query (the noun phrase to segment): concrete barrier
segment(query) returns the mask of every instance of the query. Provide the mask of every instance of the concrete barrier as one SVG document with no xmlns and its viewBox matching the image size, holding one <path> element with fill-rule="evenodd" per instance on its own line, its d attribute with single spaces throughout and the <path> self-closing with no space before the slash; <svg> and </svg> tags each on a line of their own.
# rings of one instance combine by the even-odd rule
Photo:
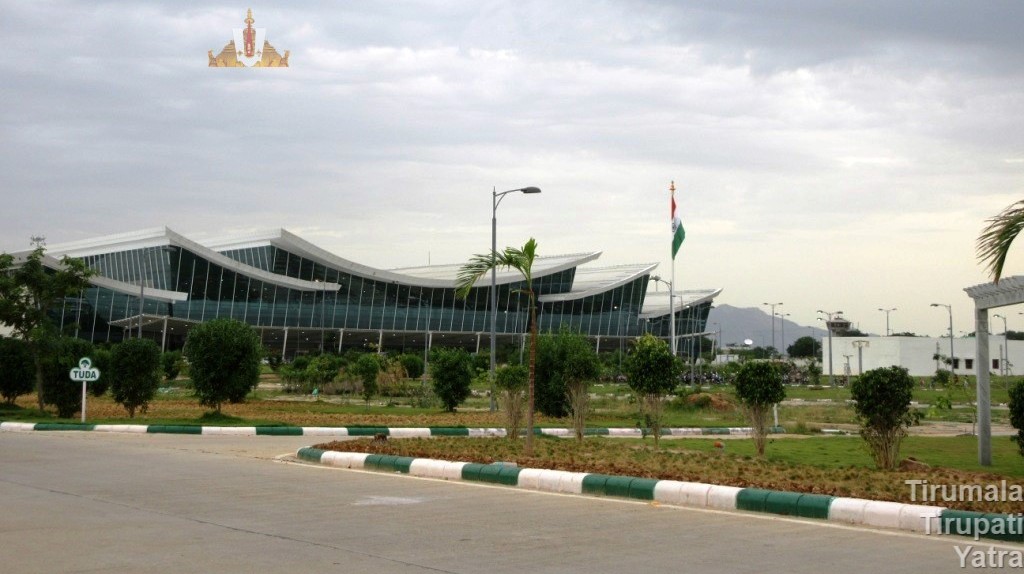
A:
<svg viewBox="0 0 1024 574">
<path fill-rule="evenodd" d="M 203 426 L 202 429 L 201 434 L 208 435 L 219 435 L 242 436 L 256 436 L 256 427 L 211 427 Z"/>
<path fill-rule="evenodd" d="M 390 428 L 389 431 L 390 436 L 394 438 L 429 438 L 431 435 L 431 430 L 428 428 Z"/>
<path fill-rule="evenodd" d="M 96 425 L 94 429 L 95 432 L 107 432 L 128 433 L 147 434 L 148 425 Z"/>
<path fill-rule="evenodd" d="M 35 430 L 35 423 L 13 422 L 2 422 L 0 425 L 0 431 L 31 431 Z"/>
<path fill-rule="evenodd" d="M 712 485 L 707 494 L 707 507 L 710 508 L 725 510 L 737 510 L 736 500 L 738 493 L 743 489 L 739 487 L 716 485 Z"/>
</svg>

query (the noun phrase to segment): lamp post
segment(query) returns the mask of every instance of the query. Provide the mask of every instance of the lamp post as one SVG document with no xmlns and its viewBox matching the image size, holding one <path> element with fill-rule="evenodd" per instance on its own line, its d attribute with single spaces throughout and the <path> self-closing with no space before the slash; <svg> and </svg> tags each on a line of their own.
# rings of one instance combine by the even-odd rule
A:
<svg viewBox="0 0 1024 574">
<path fill-rule="evenodd" d="M 891 334 L 889 319 L 890 313 L 897 310 L 896 308 L 878 308 L 878 310 L 885 313 L 886 317 L 886 336 L 890 336 Z"/>
<path fill-rule="evenodd" d="M 781 341 L 783 353 L 782 351 L 781 355 L 783 358 L 786 356 L 786 352 L 785 326 L 785 317 L 792 315 L 788 313 L 780 313 L 779 315 L 780 321 Z"/>
<path fill-rule="evenodd" d="M 497 310 L 496 281 L 496 268 L 493 264 L 496 254 L 496 211 L 504 196 L 510 193 L 521 192 L 525 194 L 541 193 L 541 189 L 531 186 L 499 192 L 492 188 L 492 256 L 490 297 L 491 317 L 490 350 L 490 370 L 489 374 L 490 388 L 490 411 L 496 411 L 495 384 L 496 358 L 496 332 Z"/>
<path fill-rule="evenodd" d="M 1000 375 L 1004 376 L 1007 374 L 1006 369 L 1006 364 L 1008 361 L 1008 348 L 1007 325 L 1007 321 L 1006 317 L 1000 314 L 993 314 L 993 317 L 1002 319 L 1004 324 L 1004 351 L 1000 353 Z"/>
<path fill-rule="evenodd" d="M 672 293 L 672 285 L 668 282 L 655 275 L 656 276 L 651 276 L 651 280 L 667 285 L 670 289 L 670 320 L 671 342 L 671 351 L 674 358 L 677 350 L 676 340 L 675 311 L 674 305 L 674 301 L 677 296 L 681 298 L 681 296 Z"/>
<path fill-rule="evenodd" d="M 816 312 L 827 316 L 826 324 L 828 335 L 829 359 L 829 386 L 833 386 L 833 374 L 832 341 L 832 324 L 833 316 L 842 314 L 842 311 L 829 312 L 821 310 L 817 310 Z"/>
<path fill-rule="evenodd" d="M 771 316 L 772 348 L 773 354 L 776 350 L 775 344 L 775 309 L 777 306 L 781 306 L 784 304 L 782 302 L 774 303 L 768 303 L 766 302 L 761 305 L 770 306 L 771 310 Z"/>
<path fill-rule="evenodd" d="M 930 303 L 930 307 L 944 307 L 947 309 L 949 317 L 949 329 L 950 351 L 950 357 L 949 355 L 951 371 L 955 376 L 954 352 L 953 339 L 954 335 L 952 317 L 951 304 Z"/>
</svg>

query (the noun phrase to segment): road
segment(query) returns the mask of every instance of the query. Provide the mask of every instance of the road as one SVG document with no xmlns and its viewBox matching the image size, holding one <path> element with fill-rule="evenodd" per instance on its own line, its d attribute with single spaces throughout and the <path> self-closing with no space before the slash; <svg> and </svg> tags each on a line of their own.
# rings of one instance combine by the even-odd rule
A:
<svg viewBox="0 0 1024 574">
<path fill-rule="evenodd" d="M 684 509 L 634 502 L 536 493 L 507 488 L 435 481 L 282 462 L 275 457 L 311 443 L 310 437 L 235 437 L 90 433 L 0 433 L 0 570 L 7 573 L 136 572 L 262 573 L 267 572 L 431 572 L 744 573 L 961 572 L 954 544 L 965 546 L 969 541 L 846 528 L 774 517 Z"/>
</svg>

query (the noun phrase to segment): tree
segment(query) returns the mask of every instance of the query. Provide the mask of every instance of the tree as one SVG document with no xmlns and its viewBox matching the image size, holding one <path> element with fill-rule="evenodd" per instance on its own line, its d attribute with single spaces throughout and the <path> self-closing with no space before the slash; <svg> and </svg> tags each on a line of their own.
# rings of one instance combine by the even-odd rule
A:
<svg viewBox="0 0 1024 574">
<path fill-rule="evenodd" d="M 70 380 L 70 370 L 79 367 L 79 359 L 92 355 L 93 345 L 86 340 L 69 337 L 60 337 L 46 340 L 42 365 L 44 379 L 43 390 L 43 404 L 55 406 L 59 418 L 70 418 L 81 409 L 81 383 Z"/>
<path fill-rule="evenodd" d="M 429 365 L 434 392 L 441 401 L 445 411 L 454 412 L 457 406 L 466 400 L 471 394 L 470 386 L 473 378 L 473 360 L 471 355 L 462 348 L 452 348 L 436 347 L 431 350 Z"/>
<path fill-rule="evenodd" d="M 305 370 L 306 375 L 305 380 L 315 389 L 322 390 L 324 386 L 334 381 L 340 371 L 342 359 L 334 355 L 324 354 L 315 357 L 311 359 Z"/>
<path fill-rule="evenodd" d="M 259 380 L 262 351 L 258 334 L 248 325 L 234 319 L 222 318 L 199 324 L 190 330 L 184 348 L 184 355 L 189 362 L 193 387 L 201 405 L 213 407 L 219 414 L 223 402 L 236 403 L 243 402 L 247 394 L 256 388 Z"/>
<path fill-rule="evenodd" d="M 997 215 L 989 219 L 987 225 L 978 239 L 976 254 L 981 263 L 986 266 L 994 282 L 998 282 L 1002 274 L 1006 258 L 1012 243 L 1024 227 L 1024 199 L 1010 205 Z"/>
<path fill-rule="evenodd" d="M 28 342 L 32 353 L 35 371 L 35 386 L 39 410 L 44 408 L 44 360 L 46 349 L 58 335 L 57 328 L 48 312 L 58 307 L 64 298 L 77 295 L 89 286 L 89 279 L 94 273 L 81 260 L 64 257 L 59 268 L 51 270 L 44 265 L 44 249 L 41 245 L 18 263 L 11 254 L 0 254 L 0 324 L 7 324 L 18 337 Z"/>
<path fill-rule="evenodd" d="M 31 350 L 28 343 L 22 339 L 0 337 L 0 394 L 6 403 L 13 406 L 17 397 L 32 392 L 35 369 Z"/>
<path fill-rule="evenodd" d="M 853 381 L 851 388 L 851 398 L 855 401 L 854 408 L 861 427 L 860 434 L 867 443 L 877 466 L 882 469 L 895 469 L 899 461 L 899 450 L 902 440 L 907 434 L 907 428 L 914 422 L 910 410 L 914 381 L 905 368 L 893 366 L 869 370 Z"/>
<path fill-rule="evenodd" d="M 380 370 L 380 361 L 375 353 L 363 353 L 347 368 L 349 372 L 360 380 L 362 384 L 362 395 L 367 406 L 372 398 L 377 392 L 377 376 Z"/>
<path fill-rule="evenodd" d="M 737 374 L 735 382 L 736 394 L 751 423 L 753 438 L 758 456 L 763 457 L 767 440 L 768 428 L 768 418 L 773 406 L 785 399 L 785 389 L 781 375 L 776 364 L 772 362 L 746 362 Z"/>
<path fill-rule="evenodd" d="M 134 418 L 135 411 L 139 409 L 145 413 L 159 386 L 161 378 L 160 364 L 161 354 L 158 345 L 149 339 L 128 339 L 114 347 L 107 377 L 110 383 L 114 401 L 123 406 L 128 413 L 130 418 Z"/>
<path fill-rule="evenodd" d="M 628 384 L 637 396 L 645 422 L 650 424 L 654 435 L 655 446 L 658 446 L 661 429 L 661 418 L 663 410 L 664 397 L 675 389 L 680 371 L 680 362 L 672 355 L 667 342 L 650 334 L 645 334 L 635 341 L 626 359 L 625 368 L 628 378 Z"/>
<path fill-rule="evenodd" d="M 1019 453 L 1024 457 L 1024 381 L 1019 381 L 1009 389 L 1010 398 L 1009 401 L 1010 423 L 1017 431 L 1017 436 L 1012 438 L 1017 442 Z"/>
<path fill-rule="evenodd" d="M 508 247 L 501 253 L 494 252 L 484 255 L 474 255 L 460 270 L 458 275 L 456 296 L 464 300 L 476 282 L 494 268 L 513 269 L 519 272 L 524 278 L 525 288 L 517 291 L 528 295 L 530 314 L 530 351 L 527 408 L 527 432 L 524 452 L 526 456 L 533 456 L 534 412 L 535 374 L 537 347 L 537 326 L 536 295 L 533 289 L 532 267 L 536 256 L 537 241 L 531 237 L 521 249 Z"/>
<path fill-rule="evenodd" d="M 109 348 L 99 347 L 95 347 L 89 355 L 92 361 L 92 366 L 97 369 L 102 373 L 108 371 L 111 365 L 112 357 L 112 353 Z M 110 377 L 101 376 L 99 380 L 89 383 L 88 390 L 91 395 L 95 397 L 100 397 L 106 394 L 110 387 Z"/>
<path fill-rule="evenodd" d="M 506 418 L 506 436 L 512 439 L 518 438 L 524 413 L 525 401 L 525 394 L 528 382 L 529 372 L 527 367 L 523 365 L 504 365 L 496 370 L 496 386 L 499 391 L 499 402 Z"/>
<path fill-rule="evenodd" d="M 820 356 L 822 349 L 820 341 L 817 340 L 810 336 L 802 336 L 796 340 L 787 349 L 787 353 L 790 357 L 799 358 L 814 358 Z"/>
</svg>

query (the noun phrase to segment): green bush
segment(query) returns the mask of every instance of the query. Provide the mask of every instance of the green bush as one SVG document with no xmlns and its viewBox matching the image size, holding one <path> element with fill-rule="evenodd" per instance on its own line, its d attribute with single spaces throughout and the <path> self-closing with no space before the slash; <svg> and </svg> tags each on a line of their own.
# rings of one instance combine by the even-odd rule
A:
<svg viewBox="0 0 1024 574">
<path fill-rule="evenodd" d="M 259 379 L 262 350 L 258 334 L 248 325 L 237 320 L 222 318 L 199 324 L 190 330 L 184 349 L 184 355 L 189 362 L 193 387 L 201 405 L 213 407 L 219 414 L 222 402 L 238 403 L 243 402 L 247 394 L 256 388 Z"/>
<path fill-rule="evenodd" d="M 381 368 L 381 364 L 380 360 L 376 354 L 367 353 L 361 355 L 352 363 L 348 366 L 348 372 L 358 378 L 362 384 L 362 395 L 367 405 L 374 395 L 376 395 L 378 389 L 377 380 L 377 376 Z"/>
<path fill-rule="evenodd" d="M 168 382 L 172 382 L 178 377 L 181 372 L 184 362 L 183 356 L 181 351 L 168 351 L 161 354 L 160 359 L 160 366 L 164 379 Z"/>
<path fill-rule="evenodd" d="M 56 407 L 58 418 L 70 418 L 81 409 L 81 382 L 71 381 L 70 371 L 79 366 L 80 358 L 92 356 L 93 345 L 86 340 L 68 337 L 61 337 L 49 342 L 43 361 L 44 384 L 43 389 L 43 403 Z M 101 378 L 106 375 L 101 371 Z"/>
<path fill-rule="evenodd" d="M 910 405 L 915 382 L 904 368 L 896 366 L 874 369 L 864 373 L 853 382 L 851 388 L 851 397 L 855 401 L 854 408 L 861 426 L 860 434 L 867 443 L 877 466 L 882 469 L 894 469 L 898 465 L 900 444 L 907 433 L 907 427 L 914 423 L 915 413 L 911 412 Z"/>
<path fill-rule="evenodd" d="M 156 343 L 147 339 L 129 339 L 114 347 L 112 355 L 109 375 L 105 377 L 110 383 L 114 401 L 122 405 L 129 414 L 129 418 L 133 418 L 136 410 L 146 411 L 159 386 L 161 377 L 161 353 Z"/>
<path fill-rule="evenodd" d="M 473 377 L 473 359 L 468 352 L 460 348 L 450 348 L 436 347 L 431 351 L 429 366 L 434 392 L 440 400 L 444 409 L 449 412 L 454 412 L 456 408 L 470 396 L 471 392 L 470 388 Z"/>
<path fill-rule="evenodd" d="M 21 339 L 9 338 L 0 338 L 0 395 L 8 405 L 13 405 L 17 397 L 32 392 L 35 373 L 34 360 L 28 343 Z"/>
<path fill-rule="evenodd" d="M 1009 388 L 1009 393 L 1010 397 L 1009 401 L 1010 423 L 1017 431 L 1017 436 L 1013 438 L 1017 443 L 1020 454 L 1024 457 L 1024 381 L 1020 381 Z"/>
<path fill-rule="evenodd" d="M 417 354 L 406 353 L 399 356 L 398 360 L 406 372 L 408 378 L 418 379 L 424 375 L 424 362 L 422 357 Z"/>
<path fill-rule="evenodd" d="M 758 456 L 763 456 L 767 440 L 768 428 L 768 418 L 774 405 L 785 399 L 785 388 L 782 376 L 776 363 L 765 361 L 746 361 L 738 372 L 734 383 L 737 397 L 748 416 L 753 430 L 753 438 Z"/>
<path fill-rule="evenodd" d="M 108 372 L 112 361 L 112 352 L 109 348 L 95 347 L 90 356 L 93 368 L 100 370 L 101 376 L 99 380 L 92 382 L 88 384 L 88 390 L 91 395 L 95 397 L 100 397 L 106 394 L 110 387 L 111 379 L 103 374 Z"/>
</svg>

